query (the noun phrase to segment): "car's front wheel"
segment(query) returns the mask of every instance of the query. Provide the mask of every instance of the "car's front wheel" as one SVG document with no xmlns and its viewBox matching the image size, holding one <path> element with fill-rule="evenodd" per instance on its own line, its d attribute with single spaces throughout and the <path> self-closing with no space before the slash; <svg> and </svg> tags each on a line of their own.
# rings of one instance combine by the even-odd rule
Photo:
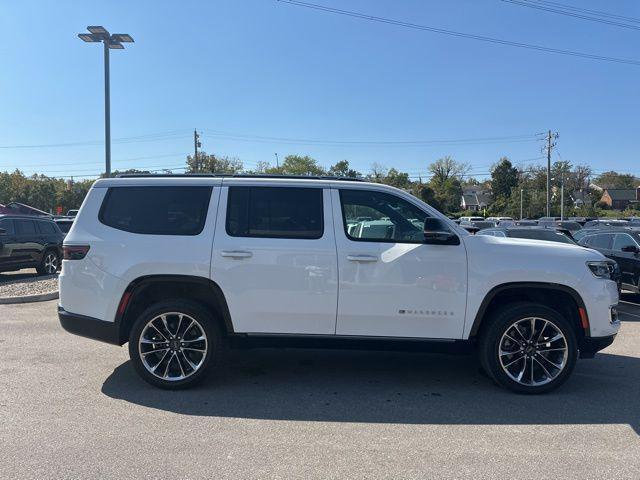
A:
<svg viewBox="0 0 640 480">
<path fill-rule="evenodd" d="M 578 354 L 576 335 L 570 323 L 556 311 L 542 305 L 531 303 L 519 303 L 507 307 L 497 312 L 490 320 L 480 339 L 479 352 L 482 365 L 489 375 L 499 384 L 516 392 L 533 394 L 542 393 L 555 389 L 565 382 L 574 368 Z"/>
<path fill-rule="evenodd" d="M 141 314 L 132 327 L 129 340 L 129 352 L 131 360 L 138 374 L 151 385 L 166 389 L 180 389 L 192 386 L 200 381 L 214 368 L 222 348 L 222 336 L 217 324 L 209 313 L 199 305 L 179 300 L 162 302 L 151 306 Z"/>
</svg>

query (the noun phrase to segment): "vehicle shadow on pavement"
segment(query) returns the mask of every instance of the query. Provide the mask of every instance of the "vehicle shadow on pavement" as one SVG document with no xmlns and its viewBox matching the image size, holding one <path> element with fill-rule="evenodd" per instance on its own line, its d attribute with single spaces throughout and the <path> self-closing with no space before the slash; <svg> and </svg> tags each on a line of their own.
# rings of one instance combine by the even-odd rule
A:
<svg viewBox="0 0 640 480">
<path fill-rule="evenodd" d="M 37 273 L 34 269 L 33 271 L 29 270 L 22 270 L 18 272 L 4 272 L 0 273 L 0 283 L 12 282 L 20 280 L 31 279 L 39 277 Z"/>
<path fill-rule="evenodd" d="M 478 371 L 476 360 L 468 356 L 414 353 L 384 352 L 256 349 L 230 352 L 220 371 L 194 389 L 181 391 L 165 391 L 150 386 L 138 377 L 129 361 L 118 366 L 103 384 L 102 391 L 107 396 L 143 406 L 186 415 L 304 421 L 474 425 L 521 424 L 629 424 L 640 435 L 640 358 L 601 353 L 593 360 L 580 360 L 571 379 L 558 390 L 549 394 L 536 396 L 516 395 L 496 386 Z"/>
</svg>

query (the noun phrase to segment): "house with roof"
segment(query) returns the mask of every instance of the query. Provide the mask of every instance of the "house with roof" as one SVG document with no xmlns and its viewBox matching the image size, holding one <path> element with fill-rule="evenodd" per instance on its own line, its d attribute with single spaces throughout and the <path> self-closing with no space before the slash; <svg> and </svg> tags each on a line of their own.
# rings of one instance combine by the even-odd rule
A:
<svg viewBox="0 0 640 480">
<path fill-rule="evenodd" d="M 468 187 L 463 189 L 463 194 L 461 198 L 461 203 L 460 205 L 462 210 L 476 211 L 480 211 L 488 207 L 492 200 L 491 191 L 485 190 L 478 186 Z"/>
<path fill-rule="evenodd" d="M 592 200 L 591 196 L 588 191 L 582 190 L 576 190 L 569 195 L 575 208 L 580 208 L 586 205 L 592 205 Z"/>
<path fill-rule="evenodd" d="M 601 202 L 611 208 L 623 210 L 631 206 L 640 204 L 640 185 L 636 189 L 613 189 L 605 188 L 602 195 Z"/>
</svg>

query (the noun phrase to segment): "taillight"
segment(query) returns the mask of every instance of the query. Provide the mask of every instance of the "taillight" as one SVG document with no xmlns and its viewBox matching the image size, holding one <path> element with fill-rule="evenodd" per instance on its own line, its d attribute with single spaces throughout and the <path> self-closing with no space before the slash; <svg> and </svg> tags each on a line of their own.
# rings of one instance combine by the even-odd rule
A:
<svg viewBox="0 0 640 480">
<path fill-rule="evenodd" d="M 90 245 L 63 245 L 63 259 L 68 260 L 80 260 L 84 258 L 90 249 Z"/>
</svg>

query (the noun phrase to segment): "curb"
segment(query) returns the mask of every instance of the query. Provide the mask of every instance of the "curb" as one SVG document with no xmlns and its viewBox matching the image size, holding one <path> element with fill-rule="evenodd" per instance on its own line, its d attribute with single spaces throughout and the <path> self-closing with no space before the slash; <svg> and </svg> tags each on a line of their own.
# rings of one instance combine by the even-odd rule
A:
<svg viewBox="0 0 640 480">
<path fill-rule="evenodd" d="M 49 293 L 33 295 L 21 296 L 8 297 L 0 298 L 0 305 L 7 304 L 17 304 L 26 303 L 39 302 L 57 299 L 59 298 L 59 291 Z"/>
</svg>

